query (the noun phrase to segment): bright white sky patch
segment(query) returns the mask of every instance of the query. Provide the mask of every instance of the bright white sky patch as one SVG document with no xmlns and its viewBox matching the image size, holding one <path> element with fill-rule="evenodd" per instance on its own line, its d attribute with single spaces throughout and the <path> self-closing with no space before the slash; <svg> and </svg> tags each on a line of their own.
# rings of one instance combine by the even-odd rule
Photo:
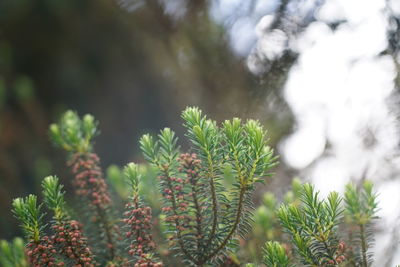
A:
<svg viewBox="0 0 400 267">
<path fill-rule="evenodd" d="M 171 1 L 167 0 L 159 0 L 159 2 L 163 5 L 164 9 L 164 12 L 169 15 L 170 15 L 176 19 L 178 19 L 182 18 L 185 14 L 187 10 L 187 4 L 188 0 L 175 0 Z"/>
<path fill-rule="evenodd" d="M 242 56 L 246 56 L 253 46 L 257 38 L 255 31 L 255 22 L 253 18 L 247 17 L 242 17 L 235 22 L 231 28 L 229 32 L 230 33 L 231 45 L 234 51 L 238 54 Z"/>
<path fill-rule="evenodd" d="M 396 75 L 394 63 L 391 57 L 381 57 L 377 55 L 387 47 L 386 31 L 387 19 L 378 8 L 373 14 L 370 7 L 365 7 L 365 14 L 358 15 L 355 24 L 345 23 L 333 32 L 324 22 L 313 22 L 292 47 L 300 53 L 298 64 L 291 69 L 285 90 L 285 97 L 297 118 L 298 130 L 286 140 L 283 150 L 284 157 L 289 165 L 299 169 L 305 168 L 321 155 L 321 146 L 328 142 L 332 146 L 331 153 L 344 156 L 347 160 L 360 162 L 360 157 L 366 161 L 356 168 L 366 168 L 372 159 L 363 154 L 367 152 L 372 153 L 382 160 L 387 156 L 393 156 L 398 141 L 397 132 L 397 126 L 386 101 L 394 89 L 393 81 Z M 363 139 L 368 131 L 377 139 L 374 147 L 366 151 Z M 360 175 L 363 171 L 357 170 L 349 170 L 350 179 Z M 332 0 L 325 4 L 334 8 L 336 1 Z M 378 1 L 374 1 L 373 7 L 379 7 Z M 298 149 L 306 144 L 309 149 Z M 335 8 L 341 5 L 338 0 Z M 321 11 L 327 12 L 323 5 Z M 351 8 L 345 13 L 351 13 Z M 384 128 L 385 134 L 380 133 Z"/>
<path fill-rule="evenodd" d="M 227 28 L 228 35 L 232 49 L 237 55 L 247 57 L 260 36 L 256 32 L 256 27 L 262 17 L 268 14 L 272 14 L 278 6 L 280 1 L 276 0 L 269 1 L 261 0 L 250 1 L 236 0 L 215 0 L 211 2 L 210 12 L 213 19 Z"/>
<path fill-rule="evenodd" d="M 400 1 L 396 0 L 389 0 L 390 7 L 396 16 L 399 16 L 400 14 Z"/>
</svg>

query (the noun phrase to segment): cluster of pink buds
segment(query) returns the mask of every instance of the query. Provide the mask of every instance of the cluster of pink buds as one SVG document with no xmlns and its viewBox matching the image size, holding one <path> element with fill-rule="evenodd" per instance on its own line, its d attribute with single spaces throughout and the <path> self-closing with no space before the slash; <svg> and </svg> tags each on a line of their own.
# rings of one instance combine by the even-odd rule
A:
<svg viewBox="0 0 400 267">
<path fill-rule="evenodd" d="M 185 213 L 189 205 L 187 198 L 188 194 L 184 192 L 184 187 L 188 180 L 176 177 L 164 177 L 162 178 L 168 181 L 165 182 L 166 187 L 163 191 L 163 195 L 168 201 L 169 205 L 163 207 L 162 210 L 167 216 L 164 220 L 168 222 L 180 221 L 180 225 L 176 227 L 178 227 L 180 231 L 184 231 L 186 225 L 189 218 Z"/>
<path fill-rule="evenodd" d="M 198 158 L 197 160 L 197 155 L 194 153 L 191 154 L 187 153 L 182 153 L 178 159 L 178 160 L 181 164 L 182 167 L 179 168 L 180 171 L 184 171 L 188 174 L 198 175 L 196 171 L 200 165 L 201 162 Z M 192 171 L 195 171 L 195 173 L 192 173 Z"/>
<path fill-rule="evenodd" d="M 82 232 L 82 228 L 79 222 L 72 220 L 68 220 L 62 223 L 52 226 L 53 230 L 55 231 L 55 235 L 53 237 L 54 242 L 59 248 L 60 254 L 64 255 L 68 258 L 75 263 L 74 267 L 95 267 L 95 262 L 91 250 L 88 248 L 86 238 L 84 238 Z"/>
<path fill-rule="evenodd" d="M 182 178 L 178 177 L 172 177 L 162 176 L 160 177 L 164 182 L 163 196 L 168 200 L 169 205 L 163 207 L 162 210 L 167 216 L 165 219 L 166 222 L 175 222 L 175 226 L 180 232 L 187 230 L 193 220 L 193 217 L 187 215 L 188 208 L 191 208 L 189 200 L 192 201 L 193 194 L 196 193 L 198 184 L 200 160 L 197 159 L 197 155 L 195 154 L 183 153 L 178 159 L 180 166 L 178 170 L 185 173 L 186 177 Z M 192 189 L 189 193 L 184 189 L 189 187 Z"/>
<path fill-rule="evenodd" d="M 138 196 L 126 205 L 126 210 L 127 210 L 124 214 L 125 217 L 124 222 L 128 229 L 126 233 L 127 238 L 133 237 L 133 240 L 130 246 L 129 255 L 135 255 L 141 258 L 145 254 L 150 252 L 155 248 L 155 244 L 151 233 L 152 225 L 152 221 L 151 208 L 146 206 L 147 207 L 140 207 L 139 202 Z"/>
<path fill-rule="evenodd" d="M 343 262 L 346 260 L 346 255 L 345 257 L 346 251 L 346 244 L 342 241 L 340 241 L 338 245 L 336 256 L 336 259 L 335 259 L 338 264 L 342 263 Z"/>
<path fill-rule="evenodd" d="M 45 236 L 37 242 L 33 241 L 29 242 L 27 246 L 27 254 L 29 258 L 30 265 L 34 267 L 51 266 L 64 266 L 63 262 L 57 262 L 54 256 L 57 253 L 53 243 L 47 236 Z"/>
<path fill-rule="evenodd" d="M 194 153 L 190 154 L 188 153 L 184 153 L 183 155 L 182 153 L 178 159 L 179 163 L 180 161 L 181 167 L 179 167 L 179 171 L 183 172 L 185 173 L 187 178 L 186 181 L 192 185 L 194 190 L 195 188 L 196 190 L 196 186 L 199 186 L 198 182 L 199 184 L 200 173 L 199 173 L 201 161 L 197 159 L 197 155 Z"/>
<path fill-rule="evenodd" d="M 91 206 L 99 207 L 106 207 L 110 204 L 111 200 L 107 190 L 107 185 L 103 177 L 99 162 L 99 159 L 97 155 L 93 153 L 75 153 L 72 157 L 68 164 L 68 165 L 72 167 L 72 171 L 75 176 L 75 180 L 73 182 L 75 189 L 77 195 L 82 196 L 89 199 Z"/>
<path fill-rule="evenodd" d="M 332 259 L 327 262 L 328 265 L 335 265 L 343 263 L 346 259 L 345 252 L 346 254 L 346 244 L 342 241 L 340 241 L 337 247 L 337 250 L 335 254 L 335 258 L 333 261 Z"/>
</svg>

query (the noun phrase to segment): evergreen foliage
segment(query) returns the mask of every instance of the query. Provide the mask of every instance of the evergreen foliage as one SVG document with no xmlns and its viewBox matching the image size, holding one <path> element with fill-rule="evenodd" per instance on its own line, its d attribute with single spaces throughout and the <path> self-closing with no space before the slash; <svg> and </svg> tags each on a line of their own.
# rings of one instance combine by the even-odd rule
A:
<svg viewBox="0 0 400 267">
<path fill-rule="evenodd" d="M 14 199 L 13 203 L 13 212 L 18 219 L 21 223 L 21 227 L 24 233 L 28 240 L 32 240 L 36 242 L 39 241 L 44 227 L 42 221 L 44 214 L 39 213 L 42 206 L 37 204 L 37 197 L 34 195 L 30 195 L 25 198 L 20 198 Z"/>
<path fill-rule="evenodd" d="M 181 153 L 174 132 L 168 128 L 163 129 L 156 140 L 149 135 L 144 135 L 139 142 L 147 160 L 157 169 L 161 193 L 164 203 L 162 208 L 164 225 L 171 249 L 178 256 L 182 256 L 185 264 L 200 266 L 221 263 L 233 252 L 237 244 L 236 237 L 245 235 L 250 229 L 253 206 L 251 196 L 255 183 L 263 181 L 263 178 L 270 175 L 269 170 L 276 163 L 272 151 L 266 144 L 266 133 L 258 122 L 250 120 L 245 123 L 236 118 L 231 121 L 226 121 L 219 127 L 214 121 L 207 119 L 198 108 L 187 108 L 182 114 L 188 137 L 192 144 L 189 153 Z M 50 135 L 55 144 L 68 152 L 68 163 L 74 175 L 73 183 L 76 194 L 85 205 L 84 213 L 85 225 L 84 233 L 80 223 L 72 219 L 65 202 L 63 187 L 56 176 L 45 177 L 42 184 L 44 201 L 54 217 L 50 224 L 54 234 L 51 238 L 45 236 L 53 248 L 54 260 L 62 264 L 86 266 L 104 265 L 111 266 L 163 266 L 154 254 L 155 244 L 152 235 L 152 220 L 151 209 L 143 201 L 140 195 L 141 174 L 137 165 L 131 162 L 124 169 L 124 175 L 131 188 L 123 220 L 126 239 L 122 239 L 115 225 L 115 217 L 111 210 L 113 205 L 101 169 L 98 156 L 93 152 L 93 138 L 98 134 L 97 123 L 91 115 L 86 115 L 81 119 L 75 112 L 67 111 L 57 124 L 50 125 Z M 14 204 L 14 212 L 21 222 L 28 240 L 40 242 L 47 227 L 42 222 L 43 215 L 34 195 L 24 199 L 15 199 Z M 230 174 L 234 183 L 226 188 L 227 181 L 222 181 L 227 169 L 232 170 Z M 117 184 L 122 192 L 120 180 L 117 178 L 112 181 Z M 89 243 L 94 249 L 94 255 L 89 247 Z"/>
<path fill-rule="evenodd" d="M 5 240 L 0 240 L 0 265 L 4 267 L 28 267 L 28 262 L 25 255 L 24 250 L 24 240 L 21 238 L 17 237 L 12 240 L 13 241 L 8 242 Z"/>
<path fill-rule="evenodd" d="M 153 254 L 156 246 L 153 240 L 152 229 L 152 219 L 151 208 L 143 203 L 139 194 L 139 185 L 141 177 L 137 165 L 133 163 L 130 163 L 124 167 L 124 173 L 131 188 L 131 196 L 128 203 L 126 205 L 126 210 L 124 214 L 125 217 L 124 222 L 126 226 L 126 237 L 130 239 L 131 241 L 128 251 L 129 255 L 134 257 L 135 266 L 144 266 L 161 267 L 163 264 L 155 258 Z"/>
<path fill-rule="evenodd" d="M 134 163 L 128 163 L 122 171 L 117 167 L 108 172 L 112 183 L 126 202 L 124 214 L 117 216 L 100 165 L 99 157 L 93 152 L 93 138 L 98 134 L 97 123 L 90 114 L 81 119 L 75 112 L 67 111 L 58 124 L 50 125 L 50 133 L 55 144 L 68 152 L 68 163 L 74 175 L 73 183 L 76 195 L 82 203 L 84 226 L 73 218 L 65 200 L 63 186 L 55 175 L 46 177 L 42 183 L 44 201 L 53 219 L 48 223 L 43 222 L 45 214 L 35 195 L 14 199 L 13 212 L 19 220 L 27 242 L 27 260 L 31 266 L 79 266 L 136 267 L 147 266 L 160 267 L 165 264 L 159 259 L 153 231 L 154 219 L 148 201 L 156 204 L 155 196 L 160 196 L 162 201 L 159 229 L 163 230 L 171 253 L 186 266 L 239 266 L 240 262 L 235 254 L 240 237 L 243 241 L 254 226 L 253 234 L 262 233 L 265 238 L 278 240 L 265 242 L 263 262 L 266 266 L 277 267 L 309 266 L 316 267 L 370 267 L 373 257 L 370 249 L 373 244 L 373 223 L 376 218 L 377 202 L 372 183 L 366 181 L 360 189 L 351 184 L 347 185 L 343 199 L 334 191 L 323 200 L 311 184 L 300 184 L 298 179 L 293 179 L 292 188 L 284 197 L 284 203 L 279 207 L 273 194 L 265 193 L 262 206 L 253 214 L 254 208 L 252 196 L 256 183 L 263 182 L 276 162 L 272 149 L 267 146 L 267 134 L 258 121 L 250 120 L 243 122 L 237 117 L 220 125 L 204 116 L 198 108 L 188 107 L 181 113 L 190 147 L 188 151 L 182 152 L 178 144 L 178 139 L 171 129 L 165 128 L 155 137 L 148 134 L 143 135 L 139 143 L 145 158 L 151 166 L 145 168 Z M 0 242 L 1 263 L 5 266 L 27 266 L 20 239 L 11 244 Z M 160 194 L 142 188 L 153 184 L 155 179 L 144 180 L 143 172 L 147 176 L 156 175 Z M 348 236 L 342 235 L 338 228 L 348 231 Z M 249 262 L 246 266 L 257 266 Z"/>
<path fill-rule="evenodd" d="M 366 181 L 363 183 L 362 190 L 358 189 L 351 183 L 346 186 L 345 195 L 345 210 L 346 220 L 349 226 L 349 241 L 351 244 L 351 249 L 349 252 L 353 257 L 352 266 L 366 267 L 371 266 L 373 259 L 372 254 L 369 250 L 373 243 L 373 223 L 375 219 L 377 219 L 376 213 L 378 204 L 376 200 L 377 196 L 373 191 L 373 186 L 371 182 Z"/>
<path fill-rule="evenodd" d="M 308 184 L 303 184 L 300 198 L 303 204 L 300 208 L 293 205 L 282 205 L 277 212 L 282 225 L 284 229 L 291 237 L 292 241 L 296 248 L 297 253 L 301 256 L 301 262 L 308 266 L 335 266 L 343 261 L 342 257 L 343 253 L 337 232 L 343 211 L 340 206 L 341 200 L 337 192 L 330 193 L 326 200 L 320 200 L 312 185 Z"/>
<path fill-rule="evenodd" d="M 57 257 L 53 242 L 44 232 L 45 225 L 42 222 L 44 214 L 40 212 L 42 205 L 37 203 L 37 197 L 33 195 L 30 195 L 25 198 L 18 198 L 13 200 L 13 211 L 15 215 L 19 220 L 27 241 L 27 256 L 28 256 L 30 265 L 35 267 L 46 266 L 64 266 L 64 262 Z"/>
<path fill-rule="evenodd" d="M 80 153 L 86 153 L 92 151 L 92 139 L 99 134 L 97 127 L 98 123 L 91 114 L 86 114 L 81 120 L 77 113 L 72 111 L 68 111 L 63 114 L 58 124 L 51 124 L 49 128 L 50 130 L 50 135 L 55 145 L 73 153 L 79 152 Z"/>
<path fill-rule="evenodd" d="M 275 241 L 270 241 L 266 243 L 264 250 L 264 261 L 265 265 L 272 267 L 287 267 L 292 266 L 294 265 L 290 265 L 290 260 L 287 254 L 285 249 L 282 245 Z"/>
<path fill-rule="evenodd" d="M 96 264 L 92 253 L 87 243 L 87 240 L 82 231 L 82 226 L 78 221 L 72 220 L 66 208 L 64 197 L 63 185 L 60 184 L 58 178 L 54 176 L 48 176 L 43 180 L 42 184 L 44 200 L 48 208 L 54 212 L 53 220 L 51 224 L 54 234 L 52 240 L 57 248 L 59 254 L 63 256 L 65 261 L 68 265 L 94 267 Z"/>
<path fill-rule="evenodd" d="M 366 181 L 361 189 L 357 189 L 353 184 L 347 184 L 343 199 L 335 192 L 330 193 L 326 199 L 321 200 L 318 193 L 311 184 L 305 184 L 298 190 L 300 203 L 294 202 L 282 205 L 278 208 L 276 213 L 283 229 L 290 237 L 289 242 L 284 246 L 276 242 L 267 242 L 264 251 L 264 263 L 268 266 L 290 266 L 294 263 L 300 263 L 305 266 L 316 266 L 330 267 L 335 266 L 352 267 L 357 266 L 364 267 L 371 266 L 373 255 L 369 250 L 373 244 L 372 222 L 376 219 L 377 204 L 376 195 L 373 191 L 373 186 L 371 182 Z M 342 235 L 338 228 L 348 229 L 349 236 Z M 298 257 L 291 257 L 288 248 L 294 246 L 294 253 Z"/>
<path fill-rule="evenodd" d="M 85 215 L 84 221 L 88 235 L 95 251 L 99 258 L 100 263 L 119 261 L 118 253 L 122 246 L 119 241 L 121 237 L 118 225 L 114 223 L 113 205 L 108 191 L 108 187 L 104 179 L 100 165 L 99 158 L 93 151 L 93 138 L 99 134 L 97 127 L 98 123 L 92 115 L 87 114 L 81 119 L 76 112 L 71 111 L 67 111 L 61 118 L 58 124 L 54 124 L 50 125 L 50 135 L 55 145 L 62 148 L 68 152 L 68 165 L 71 169 L 75 177 L 73 181 L 75 192 L 86 205 L 82 205 L 81 209 Z"/>
<path fill-rule="evenodd" d="M 251 198 L 255 183 L 263 181 L 264 177 L 270 175 L 269 170 L 276 163 L 271 149 L 266 144 L 266 133 L 257 121 L 250 120 L 243 124 L 237 117 L 230 121 L 225 121 L 220 128 L 216 122 L 209 119 L 197 108 L 188 108 L 181 113 L 187 132 L 186 136 L 191 143 L 190 153 L 181 153 L 178 144 L 178 139 L 170 128 L 163 129 L 156 139 L 147 134 L 141 138 L 140 145 L 146 159 L 159 169 L 160 189 L 164 198 L 164 205 L 163 210 L 170 235 L 171 249 L 178 251 L 178 255 L 184 258 L 186 264 L 201 266 L 208 264 L 216 264 L 232 252 L 237 245 L 236 235 L 244 237 L 250 228 L 253 206 Z M 231 167 L 235 178 L 232 189 L 228 190 L 222 185 L 223 171 L 226 165 Z"/>
</svg>

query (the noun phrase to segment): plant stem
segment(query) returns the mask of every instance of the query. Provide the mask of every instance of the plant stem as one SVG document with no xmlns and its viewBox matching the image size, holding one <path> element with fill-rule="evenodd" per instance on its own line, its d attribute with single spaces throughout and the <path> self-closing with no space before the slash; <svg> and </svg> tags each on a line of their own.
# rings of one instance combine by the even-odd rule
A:
<svg viewBox="0 0 400 267">
<path fill-rule="evenodd" d="M 324 240 L 323 243 L 325 249 L 327 253 L 328 258 L 334 262 L 334 264 L 337 264 L 336 260 L 332 252 L 331 252 L 327 243 L 327 240 Z"/>
<path fill-rule="evenodd" d="M 360 229 L 360 234 L 361 244 L 362 262 L 362 267 L 368 267 L 367 254 L 367 244 L 365 234 L 365 226 L 362 224 L 359 225 Z"/>
<path fill-rule="evenodd" d="M 197 239 L 197 247 L 199 256 L 200 256 L 202 252 L 200 250 L 202 247 L 203 234 L 202 231 L 202 219 L 201 208 L 198 202 L 197 194 L 196 181 L 193 181 L 192 186 L 193 195 L 193 200 L 196 211 L 196 219 Z"/>
<path fill-rule="evenodd" d="M 212 176 L 209 179 L 212 198 L 213 214 L 213 221 L 212 228 L 209 239 L 208 244 L 209 245 L 212 241 L 215 235 L 217 225 L 218 211 L 218 206 L 215 187 L 214 181 Z"/>
<path fill-rule="evenodd" d="M 215 187 L 214 180 L 215 175 L 214 172 L 213 162 L 212 162 L 210 154 L 208 152 L 208 163 L 211 169 L 207 176 L 208 176 L 210 187 L 212 200 L 213 216 L 212 228 L 210 234 L 206 247 L 209 247 L 214 239 L 218 223 L 218 204 Z"/>
<path fill-rule="evenodd" d="M 237 230 L 237 226 L 239 225 L 242 213 L 244 201 L 244 196 L 246 191 L 245 187 L 241 187 L 239 195 L 238 205 L 235 217 L 235 221 L 229 233 L 228 234 L 216 249 L 210 254 L 208 256 L 202 263 L 204 263 L 211 259 L 222 249 L 223 249 L 236 231 Z"/>
</svg>

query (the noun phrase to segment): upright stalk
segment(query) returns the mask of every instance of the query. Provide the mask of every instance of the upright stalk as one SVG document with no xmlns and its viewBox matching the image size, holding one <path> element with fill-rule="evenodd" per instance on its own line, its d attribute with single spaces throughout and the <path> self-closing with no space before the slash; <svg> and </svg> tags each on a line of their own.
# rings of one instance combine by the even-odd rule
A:
<svg viewBox="0 0 400 267">
<path fill-rule="evenodd" d="M 206 262 L 211 259 L 215 256 L 227 245 L 228 241 L 232 238 L 236 231 L 241 219 L 243 208 L 244 201 L 244 197 L 246 190 L 242 187 L 239 194 L 239 198 L 237 208 L 235 215 L 235 220 L 233 224 L 231 229 L 227 235 L 217 248 L 210 254 L 207 257 L 204 262 Z"/>
<path fill-rule="evenodd" d="M 146 159 L 158 168 L 161 180 L 160 188 L 163 195 L 167 200 L 162 210 L 166 215 L 166 222 L 169 226 L 168 230 L 173 233 L 176 242 L 171 242 L 181 253 L 185 260 L 197 266 L 212 264 L 224 257 L 234 243 L 231 241 L 235 234 L 247 232 L 250 225 L 244 215 L 248 215 L 247 208 L 251 208 L 250 192 L 256 183 L 269 174 L 268 171 L 275 163 L 273 152 L 266 144 L 265 138 L 266 134 L 258 121 L 249 120 L 243 125 L 240 119 L 235 118 L 231 121 L 225 121 L 220 128 L 215 121 L 206 118 L 198 108 L 188 107 L 182 114 L 184 125 L 188 131 L 186 135 L 193 146 L 188 151 L 196 151 L 200 160 L 196 160 L 197 155 L 187 153 L 177 157 L 180 153 L 175 134 L 171 129 L 167 128 L 160 131 L 157 139 L 147 134 L 142 137 L 140 141 L 141 148 Z M 234 168 L 233 174 L 235 178 L 235 191 L 226 190 L 219 182 L 227 165 Z M 194 173 L 199 176 L 200 183 L 191 181 Z"/>
<path fill-rule="evenodd" d="M 365 232 L 365 228 L 363 224 L 360 224 L 359 227 L 360 227 L 360 231 L 361 247 L 362 262 L 361 263 L 362 267 L 368 267 L 367 254 L 367 248 L 368 250 L 366 239 Z"/>
</svg>

